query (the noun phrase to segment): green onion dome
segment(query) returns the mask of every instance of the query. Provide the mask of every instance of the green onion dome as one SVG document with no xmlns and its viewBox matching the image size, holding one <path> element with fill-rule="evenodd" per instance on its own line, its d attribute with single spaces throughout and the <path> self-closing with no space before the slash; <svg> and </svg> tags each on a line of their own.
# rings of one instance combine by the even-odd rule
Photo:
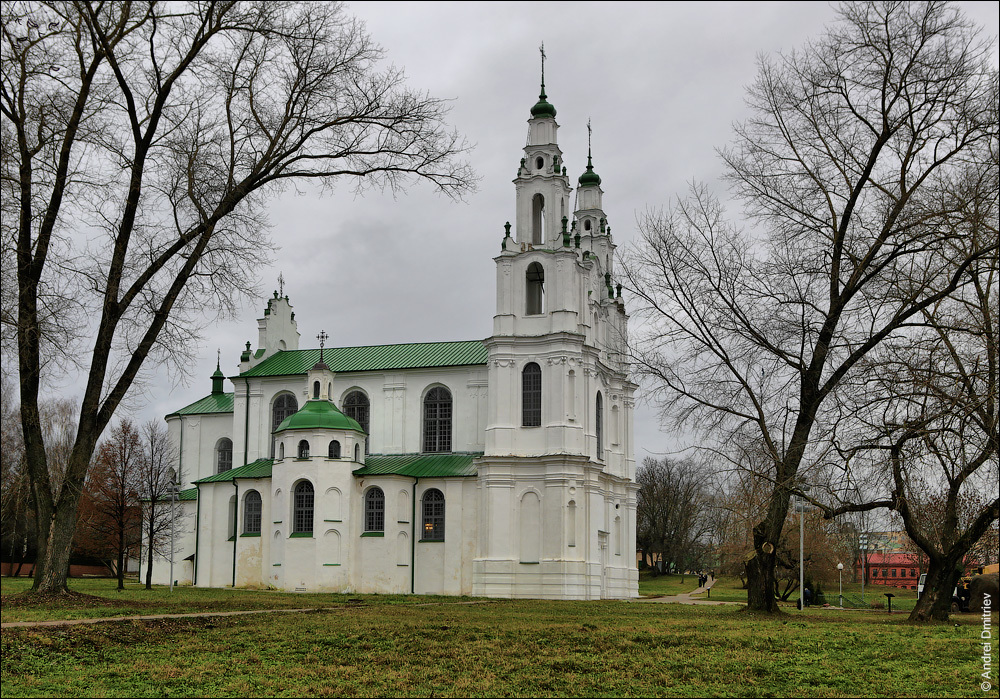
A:
<svg viewBox="0 0 1000 699">
<path fill-rule="evenodd" d="M 556 107 L 547 101 L 543 83 L 538 102 L 531 108 L 531 114 L 532 118 L 541 118 L 545 117 L 554 118 L 556 115 Z"/>
<path fill-rule="evenodd" d="M 601 185 L 601 178 L 594 170 L 592 164 L 591 157 L 589 154 L 586 170 L 580 177 L 578 181 L 579 185 Z"/>
<path fill-rule="evenodd" d="M 359 423 L 343 413 L 331 402 L 324 400 L 309 400 L 299 411 L 284 419 L 274 432 L 281 432 L 286 430 L 303 429 L 319 429 L 348 430 L 365 434 Z"/>
</svg>

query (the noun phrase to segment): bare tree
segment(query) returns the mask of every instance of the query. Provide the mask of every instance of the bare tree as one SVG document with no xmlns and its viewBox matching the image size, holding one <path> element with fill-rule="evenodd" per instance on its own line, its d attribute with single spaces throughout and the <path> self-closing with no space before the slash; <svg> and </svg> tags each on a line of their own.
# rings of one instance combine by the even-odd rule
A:
<svg viewBox="0 0 1000 699">
<path fill-rule="evenodd" d="M 637 543 L 644 553 L 659 558 L 664 568 L 663 572 L 682 571 L 701 566 L 704 561 L 710 538 L 709 495 L 709 482 L 703 469 L 692 460 L 655 459 L 647 457 L 636 473 L 636 482 L 639 487 L 637 498 Z"/>
<path fill-rule="evenodd" d="M 764 515 L 754 527 L 752 557 L 746 562 L 751 610 L 773 612 L 776 556 L 792 493 L 831 457 L 834 423 L 850 417 L 837 411 L 837 395 L 854 387 L 854 379 L 876 347 L 927 322 L 926 313 L 971 283 L 967 269 L 996 250 L 996 240 L 963 255 L 957 228 L 919 225 L 949 212 L 950 202 L 934 195 L 961 170 L 997 167 L 987 155 L 997 144 L 997 77 L 987 44 L 958 10 L 944 3 L 861 2 L 841 5 L 838 22 L 820 39 L 791 54 L 761 60 L 759 74 L 747 97 L 753 116 L 736 129 L 736 144 L 722 153 L 734 196 L 742 203 L 750 231 L 737 228 L 703 186 L 667 213 L 648 215 L 642 223 L 642 239 L 624 268 L 646 324 L 634 351 L 638 368 L 654 382 L 665 415 L 677 425 L 694 424 L 738 465 L 740 443 L 761 443 L 769 456 L 765 476 L 770 493 Z M 891 498 L 874 504 L 893 506 Z"/>
<path fill-rule="evenodd" d="M 3 312 L 4 335 L 16 335 L 22 426 L 39 527 L 35 591 L 65 591 L 66 569 L 79 497 L 97 441 L 149 359 L 182 365 L 186 346 L 205 320 L 205 309 L 230 312 L 240 295 L 255 288 L 253 270 L 267 250 L 265 206 L 268 197 L 288 184 L 313 180 L 329 187 L 342 180 L 396 190 L 412 178 L 427 180 L 447 195 L 459 196 L 475 183 L 469 166 L 457 160 L 467 147 L 457 135 L 444 129 L 445 103 L 406 88 L 399 69 L 378 67 L 384 53 L 338 3 L 284 2 L 103 3 L 98 2 L 4 2 L 0 14 L 0 115 L 4 288 L 16 291 L 16 316 Z M 53 483 L 47 467 L 38 409 L 40 388 L 56 369 L 51 359 L 61 354 L 81 361 L 86 377 L 74 447 L 62 483 Z"/>
<path fill-rule="evenodd" d="M 176 456 L 165 427 L 160 422 L 150 421 L 143 426 L 142 433 L 143 458 L 140 463 L 139 482 L 140 494 L 144 503 L 143 524 L 147 564 L 145 583 L 146 590 L 152 588 L 153 555 L 166 555 L 169 549 L 172 527 L 178 524 L 171 519 L 174 515 L 171 490 L 175 480 L 183 483 L 183 475 L 174 473 L 172 466 Z"/>
<path fill-rule="evenodd" d="M 145 455 L 141 436 L 129 420 L 124 420 L 111 429 L 110 436 L 98 446 L 94 467 L 90 470 L 80 508 L 80 539 L 83 548 L 109 562 L 109 567 L 117 577 L 119 591 L 124 589 L 124 578 L 128 560 L 135 552 L 141 540 L 141 507 L 140 498 L 141 480 Z"/>
</svg>

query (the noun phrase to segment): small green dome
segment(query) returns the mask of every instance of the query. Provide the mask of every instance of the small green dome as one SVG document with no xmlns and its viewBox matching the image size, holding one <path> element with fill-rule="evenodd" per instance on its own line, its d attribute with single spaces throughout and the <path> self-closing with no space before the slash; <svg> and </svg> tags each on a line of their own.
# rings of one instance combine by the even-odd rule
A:
<svg viewBox="0 0 1000 699">
<path fill-rule="evenodd" d="M 601 177 L 594 171 L 591 160 L 591 158 L 588 154 L 588 163 L 585 172 L 580 177 L 578 181 L 579 185 L 601 185 Z"/>
<path fill-rule="evenodd" d="M 547 101 L 547 96 L 544 89 L 544 84 L 543 82 L 539 97 L 539 101 L 531 108 L 531 114 L 532 118 L 538 118 L 545 117 L 554 118 L 556 115 L 556 107 Z"/>
<path fill-rule="evenodd" d="M 333 403 L 325 400 L 309 400 L 299 411 L 284 419 L 274 432 L 296 429 L 319 429 L 350 430 L 365 434 L 358 422 L 342 413 Z"/>
</svg>

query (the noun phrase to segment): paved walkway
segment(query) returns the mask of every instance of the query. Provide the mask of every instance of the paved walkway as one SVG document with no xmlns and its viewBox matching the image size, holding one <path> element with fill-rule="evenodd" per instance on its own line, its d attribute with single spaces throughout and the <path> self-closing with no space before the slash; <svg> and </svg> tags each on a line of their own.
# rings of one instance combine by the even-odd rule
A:
<svg viewBox="0 0 1000 699">
<path fill-rule="evenodd" d="M 720 601 L 707 598 L 694 598 L 693 595 L 697 595 L 708 591 L 716 583 L 716 579 L 712 578 L 707 582 L 705 586 L 701 586 L 690 592 L 677 595 L 670 595 L 653 598 L 644 598 L 636 601 L 651 603 L 672 603 L 694 605 L 737 605 L 744 606 L 745 602 Z"/>
</svg>

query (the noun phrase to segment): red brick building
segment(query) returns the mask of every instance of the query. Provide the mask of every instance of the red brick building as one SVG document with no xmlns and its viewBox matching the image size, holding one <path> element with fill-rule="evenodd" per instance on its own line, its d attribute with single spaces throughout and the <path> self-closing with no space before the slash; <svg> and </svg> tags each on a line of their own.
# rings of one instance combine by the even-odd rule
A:
<svg viewBox="0 0 1000 699">
<path fill-rule="evenodd" d="M 916 589 L 921 569 L 920 555 L 913 553 L 892 553 L 870 552 L 867 557 L 863 556 L 856 561 L 855 566 L 859 579 L 862 574 L 862 564 L 866 559 L 868 572 L 866 579 L 868 584 L 883 585 L 900 588 Z"/>
</svg>

